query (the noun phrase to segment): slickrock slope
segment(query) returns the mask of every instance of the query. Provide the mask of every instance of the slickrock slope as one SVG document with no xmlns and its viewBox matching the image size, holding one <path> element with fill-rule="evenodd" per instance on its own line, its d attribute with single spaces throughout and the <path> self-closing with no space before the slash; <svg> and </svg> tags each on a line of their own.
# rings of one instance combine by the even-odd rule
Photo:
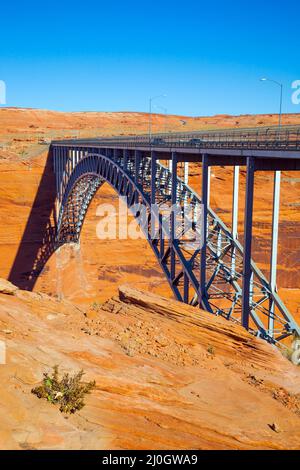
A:
<svg viewBox="0 0 300 470">
<path fill-rule="evenodd" d="M 132 448 L 267 449 L 300 448 L 300 409 L 299 405 L 300 377 L 299 370 L 263 341 L 252 337 L 240 327 L 188 306 L 125 286 L 120 288 L 119 295 L 84 312 L 67 301 L 60 301 L 44 294 L 19 291 L 3 280 L 0 284 L 0 339 L 7 342 L 7 365 L 0 365 L 0 449 L 125 449 Z M 38 384 L 44 372 L 49 370 L 56 363 L 64 371 L 73 372 L 83 368 L 86 372 L 86 380 L 96 380 L 97 388 L 86 400 L 86 407 L 74 415 L 64 417 L 54 405 L 38 399 L 31 392 L 31 388 Z"/>
</svg>

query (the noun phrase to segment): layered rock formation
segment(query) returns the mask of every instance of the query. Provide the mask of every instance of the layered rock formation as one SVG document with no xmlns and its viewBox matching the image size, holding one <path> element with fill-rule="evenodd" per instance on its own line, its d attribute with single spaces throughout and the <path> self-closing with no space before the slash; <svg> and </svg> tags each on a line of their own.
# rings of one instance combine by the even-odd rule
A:
<svg viewBox="0 0 300 470">
<path fill-rule="evenodd" d="M 188 306 L 127 287 L 121 287 L 117 296 L 84 312 L 67 301 L 59 301 L 44 294 L 21 291 L 0 281 L 0 339 L 5 341 L 7 350 L 7 363 L 0 366 L 1 393 L 0 398 L 0 449 L 171 449 L 270 449 L 299 448 L 300 442 L 299 370 L 280 355 L 279 351 L 247 333 L 240 327 Z M 74 415 L 62 415 L 56 406 L 38 399 L 30 392 L 41 380 L 43 373 L 50 370 L 56 363 L 61 370 L 73 373 L 84 368 L 86 380 L 96 380 L 96 389 L 86 398 L 86 406 Z"/>
</svg>

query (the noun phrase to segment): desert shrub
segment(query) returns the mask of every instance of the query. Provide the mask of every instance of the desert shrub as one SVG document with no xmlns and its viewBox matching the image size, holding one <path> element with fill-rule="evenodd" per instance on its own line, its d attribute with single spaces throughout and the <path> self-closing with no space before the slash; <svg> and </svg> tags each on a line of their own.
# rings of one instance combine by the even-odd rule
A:
<svg viewBox="0 0 300 470">
<path fill-rule="evenodd" d="M 94 389 L 96 385 L 95 380 L 87 383 L 81 382 L 85 371 L 81 370 L 72 376 L 66 372 L 60 379 L 59 375 L 58 366 L 54 366 L 52 374 L 44 373 L 44 377 L 41 385 L 32 389 L 32 393 L 36 395 L 38 398 L 42 398 L 47 400 L 51 403 L 59 405 L 60 411 L 64 413 L 74 413 L 85 406 L 84 400 L 84 396 L 90 393 L 92 389 Z"/>
</svg>

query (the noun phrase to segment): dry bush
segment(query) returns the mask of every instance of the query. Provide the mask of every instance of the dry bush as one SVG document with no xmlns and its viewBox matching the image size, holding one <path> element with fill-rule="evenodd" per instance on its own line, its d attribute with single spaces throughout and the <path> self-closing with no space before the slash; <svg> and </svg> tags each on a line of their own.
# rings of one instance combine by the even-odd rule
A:
<svg viewBox="0 0 300 470">
<path fill-rule="evenodd" d="M 85 406 L 84 400 L 84 396 L 90 393 L 92 389 L 94 389 L 96 385 L 95 380 L 87 383 L 82 382 L 82 378 L 85 372 L 82 370 L 72 376 L 66 373 L 60 379 L 59 376 L 58 366 L 54 366 L 52 374 L 44 373 L 44 377 L 41 385 L 32 389 L 32 393 L 36 395 L 39 398 L 43 398 L 51 403 L 60 405 L 60 411 L 64 413 L 74 413 Z"/>
</svg>

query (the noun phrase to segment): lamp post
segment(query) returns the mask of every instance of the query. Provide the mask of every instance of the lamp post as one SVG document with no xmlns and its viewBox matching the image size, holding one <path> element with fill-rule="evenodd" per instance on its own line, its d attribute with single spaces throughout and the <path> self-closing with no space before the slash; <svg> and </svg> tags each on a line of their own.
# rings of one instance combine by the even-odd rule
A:
<svg viewBox="0 0 300 470">
<path fill-rule="evenodd" d="M 282 109 L 283 91 L 283 84 L 275 80 L 267 78 L 261 78 L 261 81 L 268 81 L 273 83 L 280 87 L 280 99 L 279 116 L 279 129 L 281 128 L 282 120 Z"/>
<path fill-rule="evenodd" d="M 272 291 L 275 292 L 277 291 L 277 269 L 278 247 L 278 238 L 279 220 L 280 198 L 281 171 L 276 170 L 278 171 L 274 171 L 273 198 L 272 225 L 271 255 L 270 264 L 270 286 Z M 280 139 L 280 133 L 282 122 L 282 109 L 283 87 L 282 83 L 275 80 L 266 78 L 262 78 L 261 81 L 269 81 L 275 84 L 280 87 L 280 97 L 279 120 L 279 141 Z M 274 330 L 274 312 L 275 308 L 274 301 L 270 300 L 270 314 L 268 324 L 269 335 L 273 338 Z"/>
<path fill-rule="evenodd" d="M 159 95 L 152 97 L 149 98 L 149 143 L 151 143 L 152 131 L 152 102 L 156 99 L 164 97 L 166 97 L 166 95 L 164 94 L 160 94 L 162 95 Z"/>
</svg>

